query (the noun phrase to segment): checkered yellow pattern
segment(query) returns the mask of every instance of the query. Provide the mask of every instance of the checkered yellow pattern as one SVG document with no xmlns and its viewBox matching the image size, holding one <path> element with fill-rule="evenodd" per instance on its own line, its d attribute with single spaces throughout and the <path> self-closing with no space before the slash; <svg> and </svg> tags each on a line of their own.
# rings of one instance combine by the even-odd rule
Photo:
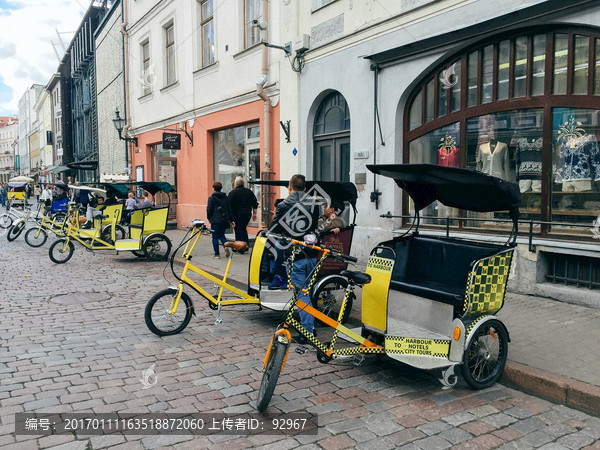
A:
<svg viewBox="0 0 600 450">
<path fill-rule="evenodd" d="M 361 353 L 366 354 L 381 354 L 385 353 L 385 349 L 382 347 L 368 347 L 358 346 L 356 347 L 351 347 L 347 348 L 337 349 L 334 352 L 335 355 L 345 356 L 359 354 Z"/>
<path fill-rule="evenodd" d="M 473 314 L 494 313 L 501 309 L 503 305 L 509 273 L 514 251 L 515 250 L 511 249 L 495 256 L 481 260 L 477 264 L 469 275 L 467 288 L 463 310 L 467 314 Z"/>
<path fill-rule="evenodd" d="M 385 343 L 386 353 L 391 353 L 422 356 L 429 356 L 447 358 L 449 353 L 450 340 L 436 339 L 427 339 L 393 336 L 385 336 Z"/>
</svg>

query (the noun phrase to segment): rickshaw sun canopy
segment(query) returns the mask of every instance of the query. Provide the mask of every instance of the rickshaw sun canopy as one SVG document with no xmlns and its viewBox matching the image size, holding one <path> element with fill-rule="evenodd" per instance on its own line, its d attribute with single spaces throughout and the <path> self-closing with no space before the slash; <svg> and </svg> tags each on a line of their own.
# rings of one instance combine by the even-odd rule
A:
<svg viewBox="0 0 600 450">
<path fill-rule="evenodd" d="M 358 194 L 356 187 L 353 183 L 349 182 L 317 181 L 317 180 L 310 181 L 306 180 L 306 191 L 308 192 L 317 187 L 326 193 L 331 198 L 340 201 L 346 201 L 350 203 L 355 211 Z M 287 187 L 289 183 L 289 180 L 268 180 L 258 181 L 250 181 L 249 184 L 267 185 L 283 187 Z"/>
<path fill-rule="evenodd" d="M 457 168 L 427 164 L 394 164 L 390 165 L 366 165 L 369 170 L 378 175 L 393 178 L 398 186 L 406 191 L 415 203 L 415 208 L 419 211 L 437 200 L 446 206 L 480 212 L 505 211 L 511 211 L 511 215 L 518 214 L 518 209 L 521 204 L 521 195 L 517 184 L 470 169 Z"/>
<path fill-rule="evenodd" d="M 28 183 L 27 182 L 17 181 L 10 181 L 6 184 L 9 188 L 20 189 L 24 189 L 25 187 Z"/>
</svg>

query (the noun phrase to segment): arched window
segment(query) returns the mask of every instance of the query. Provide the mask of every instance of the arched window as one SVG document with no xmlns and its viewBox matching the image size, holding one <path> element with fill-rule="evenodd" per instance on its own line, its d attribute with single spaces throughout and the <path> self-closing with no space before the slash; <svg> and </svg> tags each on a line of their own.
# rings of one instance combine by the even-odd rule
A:
<svg viewBox="0 0 600 450">
<path fill-rule="evenodd" d="M 315 153 L 314 162 L 314 179 L 325 181 L 350 181 L 350 115 L 347 104 L 343 96 L 338 92 L 333 92 L 325 97 L 318 108 L 313 129 L 313 137 Z"/>
<path fill-rule="evenodd" d="M 600 207 L 600 153 L 598 142 L 600 135 L 600 30 L 584 27 L 560 27 L 549 31 L 547 27 L 519 30 L 518 35 L 504 35 L 483 41 L 452 55 L 432 71 L 424 74 L 409 97 L 404 116 L 404 161 L 412 163 L 428 163 L 475 169 L 519 184 L 522 195 L 521 218 L 550 223 L 536 227 L 543 234 L 559 232 L 591 237 L 591 232 L 582 225 L 591 224 Z M 498 223 L 484 221 L 493 218 L 503 218 L 504 214 L 471 214 L 433 204 L 424 211 L 425 222 L 432 225 L 445 223 L 446 216 L 457 217 L 450 225 L 465 227 L 500 227 Z"/>
</svg>

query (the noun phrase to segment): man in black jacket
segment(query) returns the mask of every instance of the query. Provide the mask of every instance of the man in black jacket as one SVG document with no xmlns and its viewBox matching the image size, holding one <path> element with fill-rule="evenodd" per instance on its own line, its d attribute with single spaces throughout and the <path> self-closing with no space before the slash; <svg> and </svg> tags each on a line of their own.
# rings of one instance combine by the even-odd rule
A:
<svg viewBox="0 0 600 450">
<path fill-rule="evenodd" d="M 258 208 L 258 203 L 254 192 L 244 186 L 244 180 L 240 175 L 235 179 L 234 188 L 228 195 L 228 203 L 235 225 L 234 229 L 236 241 L 243 241 L 249 244 L 249 240 L 247 230 L 247 226 L 252 216 L 253 210 Z"/>
</svg>

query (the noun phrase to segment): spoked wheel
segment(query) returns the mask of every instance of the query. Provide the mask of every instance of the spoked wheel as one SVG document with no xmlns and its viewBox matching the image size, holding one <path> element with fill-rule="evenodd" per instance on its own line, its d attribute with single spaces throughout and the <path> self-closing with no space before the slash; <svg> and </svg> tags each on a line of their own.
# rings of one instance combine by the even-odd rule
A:
<svg viewBox="0 0 600 450">
<path fill-rule="evenodd" d="M 261 413 L 266 409 L 273 395 L 282 367 L 285 356 L 290 344 L 286 344 L 279 341 L 278 336 L 274 336 L 271 351 L 263 375 L 257 398 L 257 408 Z"/>
<path fill-rule="evenodd" d="M 52 261 L 57 264 L 61 264 L 65 263 L 72 257 L 74 250 L 74 246 L 72 242 L 65 239 L 59 239 L 53 243 L 50 247 L 49 252 L 49 256 Z"/>
<path fill-rule="evenodd" d="M 140 258 L 145 257 L 145 253 L 142 251 L 138 251 L 132 250 L 131 253 L 137 257 L 138 257 Z"/>
<path fill-rule="evenodd" d="M 51 218 L 52 221 L 58 224 L 62 224 L 67 216 L 65 212 L 56 212 Z"/>
<path fill-rule="evenodd" d="M 336 276 L 328 279 L 321 284 L 314 292 L 312 298 L 312 305 L 321 312 L 334 320 L 338 319 L 340 310 L 342 305 L 348 281 L 344 278 L 340 276 Z M 352 293 L 349 298 L 341 322 L 343 324 L 347 322 L 353 305 L 354 294 Z"/>
<path fill-rule="evenodd" d="M 11 242 L 13 241 L 21 234 L 25 227 L 25 221 L 20 221 L 22 222 L 18 222 L 9 228 L 7 235 L 7 240 Z"/>
<path fill-rule="evenodd" d="M 47 234 L 45 230 L 41 228 L 31 228 L 26 232 L 24 237 L 27 244 L 33 247 L 38 247 L 43 246 L 47 239 Z"/>
<path fill-rule="evenodd" d="M 147 237 L 143 242 L 142 247 L 145 254 L 148 259 L 155 261 L 159 261 L 167 259 L 171 249 L 171 242 L 168 237 L 162 234 L 158 234 Z"/>
<path fill-rule="evenodd" d="M 4 214 L 0 215 L 0 228 L 5 229 L 7 229 L 12 226 L 13 222 L 13 218 L 8 214 Z"/>
<path fill-rule="evenodd" d="M 100 239 L 109 244 L 114 245 L 114 241 L 112 239 L 112 224 L 104 227 L 101 233 Z M 126 234 L 126 230 L 119 224 L 115 224 L 115 236 L 116 240 L 120 240 L 125 239 Z"/>
<path fill-rule="evenodd" d="M 504 326 L 500 321 L 494 319 L 486 322 L 476 330 L 464 354 L 461 369 L 462 374 L 466 382 L 474 389 L 483 389 L 491 386 L 499 379 L 503 372 L 507 358 L 508 350 L 508 337 L 507 332 Z"/>
<path fill-rule="evenodd" d="M 184 292 L 182 292 L 180 302 L 175 313 L 171 312 L 173 302 L 177 294 L 177 290 L 171 289 L 166 289 L 154 295 L 149 301 L 145 309 L 145 321 L 150 331 L 159 336 L 165 336 L 177 334 L 184 330 L 190 322 L 193 312 L 193 305 L 189 296 Z"/>
</svg>

